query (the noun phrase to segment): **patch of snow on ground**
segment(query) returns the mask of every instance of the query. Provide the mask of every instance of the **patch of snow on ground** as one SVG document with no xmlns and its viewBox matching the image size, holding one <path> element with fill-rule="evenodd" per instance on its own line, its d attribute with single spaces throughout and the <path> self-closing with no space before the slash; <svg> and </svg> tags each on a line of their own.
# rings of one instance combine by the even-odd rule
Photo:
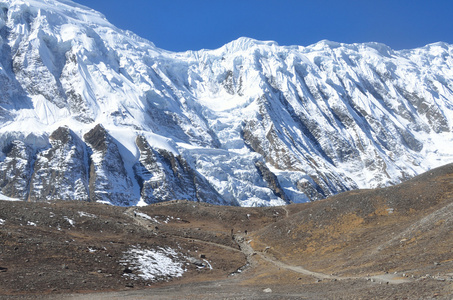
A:
<svg viewBox="0 0 453 300">
<path fill-rule="evenodd" d="M 4 225 L 6 221 L 2 219 L 0 219 L 0 225 Z"/>
<path fill-rule="evenodd" d="M 144 218 L 153 222 L 157 223 L 161 224 L 160 223 L 157 219 L 153 218 L 148 215 L 144 213 L 138 212 L 134 212 L 136 215 L 137 216 Z"/>
<path fill-rule="evenodd" d="M 203 259 L 204 263 L 205 261 L 210 270 L 214 269 L 213 268 L 209 262 L 210 261 L 208 261 L 205 259 Z"/>
<path fill-rule="evenodd" d="M 27 224 L 29 226 L 35 226 L 36 228 L 37 224 L 34 222 L 28 221 Z"/>
<path fill-rule="evenodd" d="M 2 194 L 0 194 L 0 200 L 5 201 L 21 201 L 20 199 L 12 198 L 6 196 Z"/>
<path fill-rule="evenodd" d="M 65 216 L 64 219 L 70 223 L 70 225 L 74 227 L 75 221 Z"/>
<path fill-rule="evenodd" d="M 171 220 L 175 218 L 171 216 L 167 216 L 166 220 L 164 220 L 164 223 L 168 224 L 170 220 Z"/>
<path fill-rule="evenodd" d="M 111 205 L 112 207 L 113 204 L 107 201 L 99 200 L 95 202 L 102 204 Z"/>
<path fill-rule="evenodd" d="M 93 218 L 97 218 L 97 216 L 93 214 L 88 213 L 81 211 L 78 212 L 78 213 L 80 217 L 86 217 Z"/>
<path fill-rule="evenodd" d="M 172 249 L 167 247 L 168 248 L 148 249 L 141 249 L 137 247 L 134 247 L 125 252 L 123 258 L 120 263 L 135 272 L 133 273 L 123 275 L 136 279 L 153 280 L 151 281 L 161 280 L 168 277 L 181 277 L 186 270 L 183 268 L 184 258 L 181 254 L 179 254 Z"/>
</svg>

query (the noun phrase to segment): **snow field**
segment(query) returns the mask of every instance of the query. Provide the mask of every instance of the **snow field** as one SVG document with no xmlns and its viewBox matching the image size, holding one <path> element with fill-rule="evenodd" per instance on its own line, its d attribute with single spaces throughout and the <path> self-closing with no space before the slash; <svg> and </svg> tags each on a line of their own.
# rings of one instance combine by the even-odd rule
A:
<svg viewBox="0 0 453 300">
<path fill-rule="evenodd" d="M 123 258 L 120 262 L 123 265 L 136 273 L 124 274 L 132 279 L 142 278 L 143 280 L 156 281 L 164 280 L 169 277 L 181 277 L 186 270 L 184 267 L 184 257 L 171 248 L 146 249 L 142 249 L 138 247 L 133 247 L 126 252 L 125 251 Z"/>
</svg>

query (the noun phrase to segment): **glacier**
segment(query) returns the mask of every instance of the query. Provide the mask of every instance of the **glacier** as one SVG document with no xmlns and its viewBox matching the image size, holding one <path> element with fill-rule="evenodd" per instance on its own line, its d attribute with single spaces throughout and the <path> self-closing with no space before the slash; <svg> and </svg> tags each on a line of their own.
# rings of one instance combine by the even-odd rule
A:
<svg viewBox="0 0 453 300">
<path fill-rule="evenodd" d="M 382 187 L 398 183 L 430 169 L 453 161 L 453 46 L 441 42 L 414 49 L 396 51 L 380 43 L 344 44 L 324 40 L 309 46 L 280 46 L 275 42 L 240 38 L 217 49 L 176 53 L 157 48 L 153 43 L 109 23 L 101 13 L 68 0 L 8 0 L 0 2 L 0 186 L 2 196 L 30 201 L 63 200 L 97 201 L 127 206 L 181 199 L 226 205 L 267 206 L 318 200 L 347 190 Z"/>
</svg>

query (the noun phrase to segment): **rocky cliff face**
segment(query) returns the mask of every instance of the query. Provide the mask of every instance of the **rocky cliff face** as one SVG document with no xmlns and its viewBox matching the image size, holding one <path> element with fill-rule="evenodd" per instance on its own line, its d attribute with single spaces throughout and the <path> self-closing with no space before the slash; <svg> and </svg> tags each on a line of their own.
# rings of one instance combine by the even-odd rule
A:
<svg viewBox="0 0 453 300">
<path fill-rule="evenodd" d="M 179 199 L 243 206 L 276 205 L 321 199 L 346 190 L 384 186 L 397 183 L 436 166 L 453 161 L 453 47 L 442 42 L 411 50 L 395 51 L 382 44 L 343 44 L 325 41 L 306 47 L 283 47 L 273 43 L 241 38 L 218 49 L 173 53 L 156 48 L 152 43 L 113 26 L 101 14 L 70 1 L 7 0 L 0 3 L 0 168 L 0 186 L 4 195 L 35 201 L 59 198 L 109 202 L 118 205 L 132 205 Z"/>
<path fill-rule="evenodd" d="M 185 160 L 180 156 L 175 156 L 169 151 L 162 149 L 154 150 L 149 144 L 143 136 L 137 136 L 136 143 L 140 153 L 140 158 L 138 163 L 134 167 L 137 179 L 140 185 L 141 193 L 141 197 L 147 204 L 178 199 L 185 199 L 193 201 L 210 202 L 221 204 L 227 204 L 222 198 L 197 171 L 193 170 Z"/>
<path fill-rule="evenodd" d="M 49 136 L 49 146 L 35 150 L 20 140 L 13 140 L 3 150 L 5 157 L 0 166 L 2 173 L 0 180 L 0 186 L 3 194 L 15 198 L 31 201 L 64 200 L 77 200 L 109 203 L 124 206 L 137 204 L 138 196 L 145 204 L 181 199 L 222 204 L 238 205 L 238 203 L 227 203 L 222 198 L 198 172 L 192 169 L 183 158 L 163 149 L 154 150 L 143 136 L 137 136 L 136 145 L 140 152 L 140 157 L 138 161 L 133 167 L 133 179 L 126 168 L 117 142 L 106 130 L 102 125 L 98 125 L 85 134 L 82 141 L 69 127 L 60 127 Z M 140 196 L 136 195 L 136 184 L 140 188 Z"/>
<path fill-rule="evenodd" d="M 14 198 L 27 199 L 29 194 L 29 188 L 32 171 L 32 166 L 34 159 L 34 152 L 31 147 L 28 146 L 21 141 L 15 140 L 8 145 L 3 150 L 3 152 L 6 156 L 0 166 L 1 175 L 0 184 L 3 194 Z"/>
<path fill-rule="evenodd" d="M 50 135 L 49 139 L 50 143 L 50 148 L 39 153 L 33 167 L 33 173 L 31 177 L 30 186 L 29 200 L 33 201 L 52 200 L 78 200 L 89 201 L 88 180 L 88 159 L 87 148 L 84 142 L 78 137 L 68 127 L 60 127 Z"/>
<path fill-rule="evenodd" d="M 83 136 L 85 140 L 91 148 L 92 152 L 90 158 L 90 177 L 89 181 L 90 201 L 101 201 L 118 205 L 132 205 L 135 198 L 133 187 L 133 183 L 127 172 L 121 155 L 117 145 L 107 131 L 100 125 L 98 125 Z"/>
</svg>

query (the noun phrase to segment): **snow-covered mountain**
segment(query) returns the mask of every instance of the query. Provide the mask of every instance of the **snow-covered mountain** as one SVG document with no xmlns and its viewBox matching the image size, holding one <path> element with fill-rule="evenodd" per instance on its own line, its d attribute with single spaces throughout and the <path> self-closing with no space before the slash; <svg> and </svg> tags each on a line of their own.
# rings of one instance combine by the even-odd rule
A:
<svg viewBox="0 0 453 300">
<path fill-rule="evenodd" d="M 437 166 L 453 161 L 453 46 L 443 43 L 432 44 L 418 49 L 395 51 L 382 44 L 372 43 L 348 45 L 325 41 L 306 47 L 297 46 L 283 47 L 274 43 L 241 38 L 218 49 L 174 53 L 157 48 L 150 42 L 113 26 L 99 13 L 68 0 L 1 0 L 0 9 L 0 189 L 5 196 L 35 201 L 50 199 L 103 201 L 118 205 L 140 205 L 161 201 L 179 199 L 243 206 L 274 205 L 320 199 L 346 190 L 376 187 L 394 184 Z"/>
</svg>

